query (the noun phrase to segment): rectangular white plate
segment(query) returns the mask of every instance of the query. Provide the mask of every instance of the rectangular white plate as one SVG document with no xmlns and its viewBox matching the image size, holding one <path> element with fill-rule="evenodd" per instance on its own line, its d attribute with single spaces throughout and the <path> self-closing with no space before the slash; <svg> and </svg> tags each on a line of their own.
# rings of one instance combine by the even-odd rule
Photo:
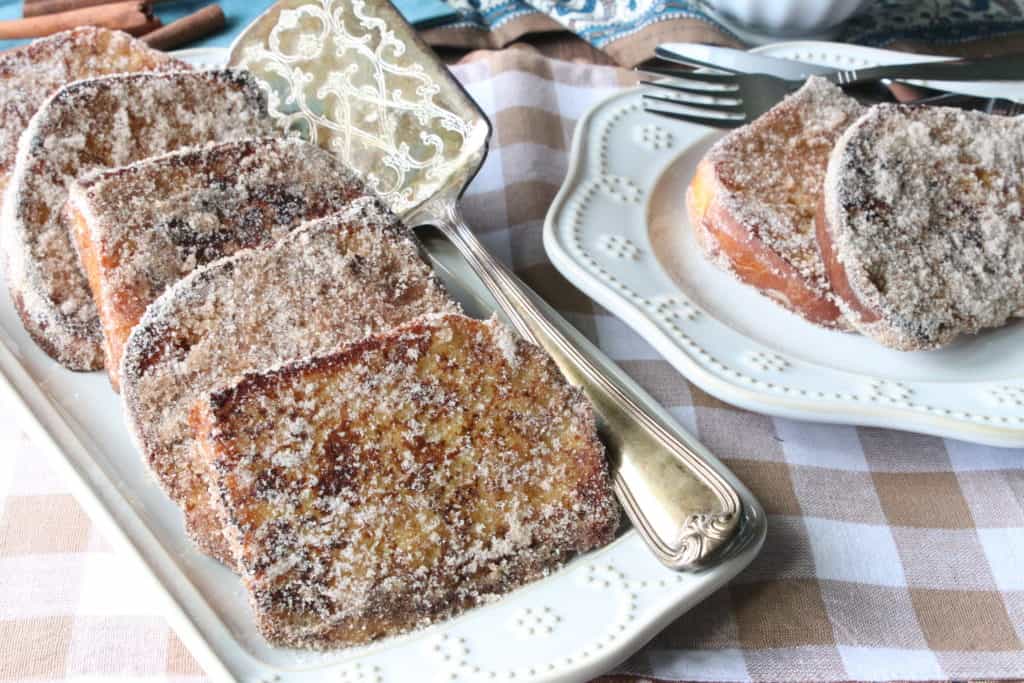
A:
<svg viewBox="0 0 1024 683">
<path fill-rule="evenodd" d="M 721 400 L 756 411 L 798 419 L 893 427 L 1007 447 L 1024 447 L 1024 320 L 958 340 L 942 350 L 906 353 L 887 349 L 863 336 L 827 330 L 806 322 L 707 262 L 696 243 L 684 207 L 685 192 L 699 160 L 722 132 L 644 112 L 639 89 L 614 95 L 593 107 L 576 126 L 569 173 L 547 216 L 543 240 L 549 258 L 567 278 L 630 325 L 691 381 Z M 846 68 L 907 61 L 912 55 L 834 43 L 792 42 L 759 47 L 764 54 Z M 956 84 L 972 94 L 1024 99 L 1024 82 Z"/>
<path fill-rule="evenodd" d="M 636 650 L 662 628 L 733 577 L 754 558 L 766 534 L 763 511 L 747 489 L 709 453 L 708 460 L 740 493 L 746 513 L 736 540 L 709 568 L 697 573 L 674 573 L 662 568 L 631 529 L 604 549 L 581 556 L 553 575 L 514 592 L 499 601 L 433 627 L 366 647 L 323 654 L 272 648 L 257 634 L 240 580 L 229 570 L 197 552 L 185 536 L 181 514 L 155 483 L 132 444 L 122 419 L 121 405 L 103 373 L 72 373 L 52 361 L 27 337 L 3 284 L 0 292 L 0 393 L 25 418 L 19 421 L 70 478 L 76 498 L 119 548 L 140 563 L 167 604 L 166 614 L 176 631 L 212 678 L 223 681 L 304 681 L 323 680 L 374 683 L 421 681 L 583 681 L 604 672 Z M 453 296 L 478 318 L 490 315 L 494 305 L 451 246 L 437 235 L 427 232 L 424 237 L 425 253 Z M 546 309 L 571 339 L 584 346 L 590 343 L 550 309 Z M 672 418 L 648 396 L 645 405 L 672 425 Z M 212 51 L 187 51 L 185 55 L 208 63 Z M 606 367 L 628 383 L 632 381 L 605 359 Z"/>
</svg>

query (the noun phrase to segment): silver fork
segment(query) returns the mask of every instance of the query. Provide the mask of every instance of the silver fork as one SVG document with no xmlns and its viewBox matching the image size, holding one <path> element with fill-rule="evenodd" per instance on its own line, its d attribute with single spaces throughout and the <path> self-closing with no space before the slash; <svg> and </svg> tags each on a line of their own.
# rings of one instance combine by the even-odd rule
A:
<svg viewBox="0 0 1024 683">
<path fill-rule="evenodd" d="M 662 67 L 644 67 L 642 71 L 668 77 L 660 80 L 646 80 L 641 83 L 665 92 L 659 94 L 645 93 L 644 98 L 646 110 L 691 122 L 721 128 L 734 128 L 749 122 L 769 109 L 803 84 L 802 80 L 788 80 L 762 74 L 694 72 Z M 1024 55 L 1009 55 L 993 58 L 891 65 L 855 70 L 838 71 L 820 76 L 844 87 L 886 79 L 913 79 L 963 81 L 992 80 L 1017 80 L 1024 77 Z"/>
</svg>

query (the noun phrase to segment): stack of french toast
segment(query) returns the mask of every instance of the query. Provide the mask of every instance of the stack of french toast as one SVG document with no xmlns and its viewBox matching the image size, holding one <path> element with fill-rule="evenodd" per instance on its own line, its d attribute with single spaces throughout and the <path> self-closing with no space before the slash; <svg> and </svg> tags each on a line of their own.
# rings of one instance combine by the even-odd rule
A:
<svg viewBox="0 0 1024 683">
<path fill-rule="evenodd" d="M 811 77 L 804 86 L 755 121 L 722 137 L 702 159 L 687 194 L 687 208 L 697 241 L 710 260 L 804 319 L 832 329 L 855 331 L 897 350 L 928 350 L 948 345 L 958 336 L 1001 325 L 1024 313 L 1024 120 L 948 108 L 887 104 L 864 107 L 825 79 Z"/>
<path fill-rule="evenodd" d="M 579 390 L 568 385 L 548 356 L 495 321 L 467 318 L 420 256 L 414 236 L 335 155 L 314 145 L 281 136 L 258 83 L 244 70 L 196 70 L 121 33 L 83 27 L 0 56 L 0 151 L 3 177 L 2 244 L 10 295 L 28 333 L 54 360 L 75 371 L 106 369 L 114 389 L 120 391 L 130 432 L 160 484 L 183 511 L 188 532 L 200 549 L 240 573 L 261 631 L 274 645 L 337 648 L 404 631 L 471 607 L 551 571 L 572 555 L 610 542 L 620 520 L 591 406 Z"/>
</svg>

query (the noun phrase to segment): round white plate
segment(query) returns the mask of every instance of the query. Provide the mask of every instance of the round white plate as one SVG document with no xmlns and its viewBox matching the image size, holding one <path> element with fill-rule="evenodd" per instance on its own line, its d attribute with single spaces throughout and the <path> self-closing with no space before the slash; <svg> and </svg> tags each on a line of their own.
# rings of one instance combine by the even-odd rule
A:
<svg viewBox="0 0 1024 683">
<path fill-rule="evenodd" d="M 825 330 L 803 321 L 707 262 L 696 245 L 684 209 L 684 194 L 699 159 L 722 132 L 644 112 L 638 89 L 613 96 L 592 108 L 577 125 L 569 174 L 547 216 L 543 243 L 552 262 L 572 282 L 631 326 L 692 382 L 724 401 L 767 414 L 819 421 L 892 427 L 1008 447 L 1024 447 L 1024 320 L 974 336 L 937 351 L 907 353 L 889 350 L 862 336 Z M 840 67 L 861 67 L 918 58 L 912 55 L 823 42 L 790 42 L 760 48 L 758 52 Z M 1023 83 L 958 84 L 958 90 L 1024 100 Z"/>
</svg>

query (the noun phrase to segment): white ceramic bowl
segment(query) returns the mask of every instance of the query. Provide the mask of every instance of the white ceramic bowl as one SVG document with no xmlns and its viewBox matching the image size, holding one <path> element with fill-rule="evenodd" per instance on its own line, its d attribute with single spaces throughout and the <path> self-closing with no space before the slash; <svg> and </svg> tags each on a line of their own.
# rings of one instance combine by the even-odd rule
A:
<svg viewBox="0 0 1024 683">
<path fill-rule="evenodd" d="M 733 27 L 756 33 L 791 38 L 825 34 L 867 6 L 871 0 L 706 0 L 706 5 Z"/>
</svg>

